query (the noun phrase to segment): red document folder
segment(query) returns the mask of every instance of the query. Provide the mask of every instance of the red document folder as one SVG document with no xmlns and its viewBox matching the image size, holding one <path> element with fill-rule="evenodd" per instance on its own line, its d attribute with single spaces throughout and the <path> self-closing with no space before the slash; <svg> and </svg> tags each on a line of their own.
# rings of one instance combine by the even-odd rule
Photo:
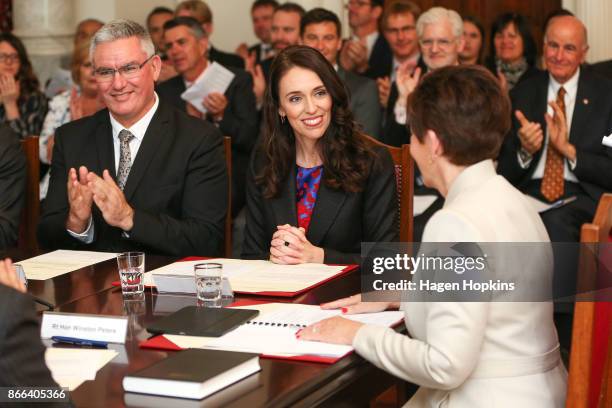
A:
<svg viewBox="0 0 612 408">
<path fill-rule="evenodd" d="M 327 364 L 333 364 L 352 353 L 352 350 L 343 356 L 339 357 L 329 357 L 310 355 L 283 356 L 262 354 L 261 358 L 286 360 L 293 361 L 311 362 Z M 180 351 L 182 349 L 162 335 L 158 335 L 140 343 L 140 348 L 163 350 Z M 228 307 L 248 306 L 258 304 L 270 303 L 270 302 L 250 299 L 235 301 Z"/>
<path fill-rule="evenodd" d="M 295 297 L 301 294 L 321 285 L 338 277 L 349 273 L 355 270 L 360 266 L 357 265 L 346 265 L 343 270 L 339 272 L 335 275 L 328 278 L 315 284 L 295 292 L 275 291 L 245 292 L 247 291 L 233 291 L 238 294 L 255 295 L 261 296 L 280 297 Z M 193 257 L 188 257 L 180 260 L 178 262 L 189 261 L 204 260 L 211 259 L 213 258 Z M 121 282 L 116 281 L 111 284 L 114 286 L 119 286 Z"/>
</svg>

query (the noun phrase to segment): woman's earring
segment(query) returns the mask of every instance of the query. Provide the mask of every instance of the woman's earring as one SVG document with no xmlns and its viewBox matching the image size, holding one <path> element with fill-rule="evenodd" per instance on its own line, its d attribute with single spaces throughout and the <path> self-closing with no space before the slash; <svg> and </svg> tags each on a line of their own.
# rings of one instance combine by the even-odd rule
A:
<svg viewBox="0 0 612 408">
<path fill-rule="evenodd" d="M 280 115 L 280 119 L 282 124 L 286 123 L 285 122 L 285 117 L 284 115 Z"/>
</svg>

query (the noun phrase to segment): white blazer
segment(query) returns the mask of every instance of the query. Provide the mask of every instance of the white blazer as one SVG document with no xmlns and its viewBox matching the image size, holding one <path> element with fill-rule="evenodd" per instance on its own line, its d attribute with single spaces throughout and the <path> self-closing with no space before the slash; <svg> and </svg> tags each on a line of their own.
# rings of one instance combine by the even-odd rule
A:
<svg viewBox="0 0 612 408">
<path fill-rule="evenodd" d="M 564 407 L 567 381 L 567 373 L 560 359 L 558 339 L 553 320 L 553 308 L 550 302 L 513 303 L 489 302 L 406 302 L 401 304 L 405 315 L 405 324 L 411 337 L 397 333 L 391 329 L 369 325 L 361 326 L 352 344 L 358 353 L 379 367 L 403 379 L 422 386 L 405 406 L 410 407 L 467 407 L 471 408 L 528 407 Z M 425 228 L 422 242 L 548 242 L 549 238 L 539 215 L 521 193 L 496 173 L 491 159 L 467 167 L 451 185 L 443 208 L 432 216 Z"/>
</svg>

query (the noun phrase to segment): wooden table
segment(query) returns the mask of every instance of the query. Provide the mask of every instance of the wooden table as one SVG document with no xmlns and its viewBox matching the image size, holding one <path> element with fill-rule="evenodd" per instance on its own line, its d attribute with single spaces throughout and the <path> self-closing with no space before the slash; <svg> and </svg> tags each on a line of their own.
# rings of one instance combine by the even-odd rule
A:
<svg viewBox="0 0 612 408">
<path fill-rule="evenodd" d="M 158 351 L 139 348 L 139 343 L 151 336 L 144 327 L 159 317 L 167 315 L 187 305 L 196 305 L 195 296 L 183 296 L 161 295 L 147 290 L 143 300 L 124 300 L 120 288 L 112 287 L 112 282 L 118 280 L 115 260 L 105 262 L 45 281 L 30 281 L 28 291 L 57 305 L 56 311 L 74 313 L 117 315 L 125 315 L 129 318 L 127 339 L 125 345 L 110 345 L 120 354 L 98 372 L 95 381 L 87 381 L 70 394 L 77 407 L 100 407 L 147 406 L 174 407 L 178 402 L 161 397 L 131 395 L 124 393 L 121 383 L 125 375 L 148 366 L 168 356 L 173 351 Z M 367 362 L 357 355 L 353 354 L 332 365 L 269 359 L 260 359 L 262 371 L 201 401 L 179 400 L 188 406 L 269 407 L 294 406 L 368 406 L 369 401 L 394 384 L 402 384 L 397 379 Z M 295 298 L 248 297 L 240 296 L 235 300 L 256 298 L 262 300 L 315 304 L 358 293 L 360 289 L 359 273 L 356 271 L 335 279 Z M 155 257 L 147 255 L 146 262 L 147 270 L 154 269 L 175 260 L 167 257 Z M 138 399 L 142 401 L 133 405 Z"/>
</svg>

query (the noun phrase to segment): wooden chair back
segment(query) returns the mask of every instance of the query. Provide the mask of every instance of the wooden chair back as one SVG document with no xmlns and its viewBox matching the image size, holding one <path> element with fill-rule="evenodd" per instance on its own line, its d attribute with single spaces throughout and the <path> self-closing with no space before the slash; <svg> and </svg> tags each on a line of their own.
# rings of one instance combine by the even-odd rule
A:
<svg viewBox="0 0 612 408">
<path fill-rule="evenodd" d="M 598 321 L 596 309 L 600 306 L 612 307 L 612 303 L 585 301 L 576 301 L 574 311 L 566 407 L 581 408 L 612 407 L 612 392 L 610 383 L 612 379 L 612 340 L 612 326 L 609 322 Z M 578 294 L 587 292 L 597 287 L 598 272 L 600 268 L 597 244 L 609 242 L 609 236 L 612 225 L 612 194 L 604 194 L 600 200 L 593 222 L 584 224 L 581 229 L 581 249 L 577 282 Z M 606 337 L 604 355 L 594 355 L 594 348 L 595 332 L 603 330 Z M 593 362 L 604 357 L 604 367 L 601 378 L 593 378 Z M 605 326 L 596 327 L 601 324 Z"/>
<path fill-rule="evenodd" d="M 413 223 L 414 219 L 413 214 L 414 178 L 414 165 L 413 160 L 410 154 L 410 144 L 405 144 L 400 147 L 387 145 L 369 136 L 366 137 L 375 145 L 385 147 L 389 152 L 392 158 L 395 168 L 395 173 L 397 193 L 398 216 L 399 238 L 401 242 L 413 242 Z"/>
<path fill-rule="evenodd" d="M 224 153 L 227 171 L 227 185 L 228 197 L 227 212 L 225 222 L 224 254 L 224 257 L 229 258 L 232 254 L 232 209 L 231 205 L 232 201 L 232 161 L 231 140 L 231 136 L 224 136 L 223 144 L 224 146 Z"/>
<path fill-rule="evenodd" d="M 22 212 L 19 233 L 18 248 L 30 251 L 37 251 L 38 247 L 36 231 L 40 214 L 39 182 L 40 178 L 39 143 L 38 137 L 31 136 L 24 138 L 21 142 L 26 158 L 26 168 L 27 174 L 26 179 L 25 202 L 24 208 Z"/>
</svg>

